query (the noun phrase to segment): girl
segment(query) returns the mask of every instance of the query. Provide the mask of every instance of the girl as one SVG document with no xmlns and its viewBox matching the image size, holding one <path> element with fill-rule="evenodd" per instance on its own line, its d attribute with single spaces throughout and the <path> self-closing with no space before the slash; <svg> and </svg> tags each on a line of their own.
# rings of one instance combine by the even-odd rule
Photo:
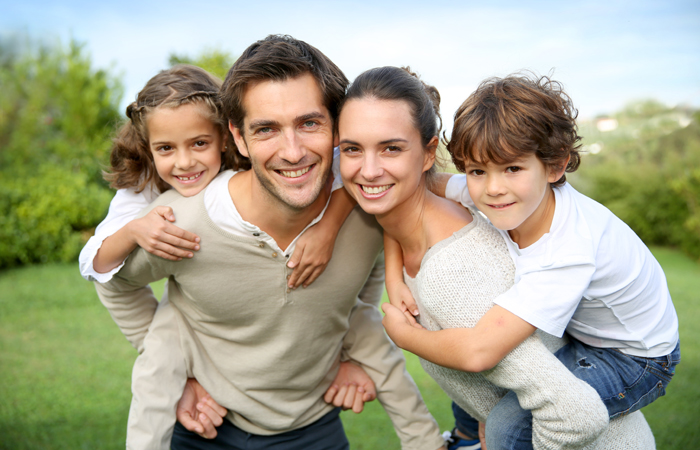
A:
<svg viewBox="0 0 700 450">
<path fill-rule="evenodd" d="M 384 304 L 386 329 L 397 344 L 418 354 L 425 369 L 457 403 L 482 422 L 509 389 L 514 391 L 519 401 L 534 415 L 533 440 L 537 448 L 579 448 L 594 442 L 609 422 L 604 406 L 592 388 L 572 375 L 542 343 L 546 340 L 554 347 L 560 344 L 543 334 L 529 334 L 511 351 L 497 354 L 498 365 L 475 359 L 471 365 L 455 370 L 445 367 L 443 352 L 454 355 L 480 345 L 479 341 L 442 339 L 440 352 L 413 338 L 432 340 L 435 333 L 449 333 L 461 327 L 477 325 L 492 306 L 492 300 L 512 286 L 514 268 L 504 241 L 495 228 L 474 211 L 437 196 L 428 190 L 438 142 L 438 95 L 435 89 L 424 85 L 407 70 L 384 66 L 361 74 L 350 87 L 339 118 L 341 173 L 345 187 L 365 211 L 375 214 L 389 240 L 398 242 L 404 265 L 404 277 L 420 308 L 420 325 L 413 326 L 399 309 L 388 304 Z M 644 422 L 640 432 L 614 429 L 614 440 L 628 444 L 639 436 L 650 437 Z M 491 327 L 502 326 L 497 320 Z"/>
<path fill-rule="evenodd" d="M 662 395 L 680 358 L 677 319 L 660 266 L 637 236 L 607 209 L 576 192 L 565 181 L 564 172 L 577 170 L 579 160 L 574 108 L 559 84 L 546 78 L 511 77 L 487 80 L 466 100 L 455 115 L 455 125 L 448 149 L 457 168 L 466 173 L 467 192 L 463 178 L 448 183 L 447 196 L 479 209 L 500 232 L 515 263 L 515 284 L 494 299 L 495 305 L 472 327 L 425 334 L 394 313 L 387 321 L 387 329 L 405 349 L 428 355 L 441 365 L 463 370 L 490 369 L 538 329 L 559 337 L 566 330 L 571 340 L 556 355 L 571 372 L 595 388 L 611 419 L 628 415 Z M 486 425 L 486 439 L 490 448 L 531 448 L 537 437 L 529 433 L 532 414 L 519 406 L 517 397 L 511 393 L 494 408 Z M 458 341 L 464 343 L 459 351 L 449 353 L 448 343 Z"/>
<path fill-rule="evenodd" d="M 97 228 L 96 235 L 89 240 L 80 256 L 81 274 L 88 280 L 107 282 L 120 269 L 128 255 L 139 245 L 154 254 L 170 260 L 191 259 L 199 248 L 199 237 L 172 224 L 176 220 L 170 207 L 159 206 L 145 216 L 137 218 L 138 213 L 164 191 L 173 188 L 186 197 L 198 194 L 225 169 L 244 170 L 249 168 L 249 162 L 238 153 L 230 140 L 226 122 L 220 113 L 219 92 L 221 82 L 202 69 L 187 65 L 178 65 L 153 77 L 139 94 L 136 101 L 127 107 L 128 122 L 119 130 L 111 153 L 111 171 L 105 177 L 118 190 L 111 204 L 108 216 Z M 169 404 L 159 392 L 182 392 L 186 378 L 182 365 L 183 357 L 166 344 L 167 339 L 178 340 L 175 318 L 168 302 L 166 292 L 156 312 L 152 308 L 137 309 L 131 313 L 140 316 L 142 327 L 128 331 L 127 337 L 140 353 L 134 367 L 148 367 L 134 372 L 150 374 L 132 379 L 133 396 L 127 431 L 127 448 L 169 448 L 175 417 L 175 405 Z M 344 196 L 333 193 L 329 211 L 319 223 L 302 236 L 288 265 L 296 268 L 288 281 L 290 288 L 309 285 L 319 276 L 330 258 L 335 237 L 349 209 L 343 203 Z M 193 424 L 198 432 L 219 424 L 226 411 L 210 398 L 206 398 L 200 406 L 202 414 L 192 413 L 201 424 Z M 171 353 L 172 367 L 150 367 L 149 355 L 167 351 Z M 357 390 L 340 387 L 326 397 L 337 403 L 345 403 L 345 393 L 354 395 Z M 375 395 L 361 387 L 357 391 L 366 402 Z M 360 374 L 350 377 L 351 381 L 364 378 Z M 343 387 L 344 378 L 336 381 Z M 336 189 L 342 185 L 337 177 Z M 349 404 L 358 408 L 355 401 Z"/>
</svg>

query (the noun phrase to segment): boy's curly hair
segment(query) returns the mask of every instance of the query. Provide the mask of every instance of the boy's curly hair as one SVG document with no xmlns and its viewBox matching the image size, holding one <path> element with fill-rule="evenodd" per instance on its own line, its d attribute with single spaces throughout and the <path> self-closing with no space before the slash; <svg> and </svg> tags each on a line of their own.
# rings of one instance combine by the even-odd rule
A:
<svg viewBox="0 0 700 450">
<path fill-rule="evenodd" d="M 464 173 L 466 164 L 470 161 L 481 163 L 490 162 L 505 164 L 534 153 L 546 167 L 561 167 L 566 164 L 566 172 L 574 172 L 580 164 L 579 150 L 581 146 L 576 123 L 577 111 L 560 83 L 545 76 L 538 77 L 530 73 L 510 75 L 504 78 L 490 78 L 482 82 L 475 92 L 471 94 L 457 110 L 451 139 L 445 144 L 457 169 Z M 567 180 L 563 174 L 553 185 L 560 186 Z"/>
</svg>

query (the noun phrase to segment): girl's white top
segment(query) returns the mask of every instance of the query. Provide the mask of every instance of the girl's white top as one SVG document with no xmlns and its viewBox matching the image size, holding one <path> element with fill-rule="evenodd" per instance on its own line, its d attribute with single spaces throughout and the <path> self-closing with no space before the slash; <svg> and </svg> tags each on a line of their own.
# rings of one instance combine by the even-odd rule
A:
<svg viewBox="0 0 700 450">
<path fill-rule="evenodd" d="M 161 193 L 153 187 L 148 187 L 139 194 L 132 188 L 118 190 L 111 202 L 107 216 L 98 226 L 95 231 L 95 235 L 89 239 L 79 255 L 79 265 L 81 274 L 86 280 L 106 283 L 120 270 L 125 261 L 109 272 L 103 273 L 96 272 L 93 265 L 94 259 L 104 240 L 116 232 L 138 216 L 140 212 L 156 199 Z M 245 236 L 256 235 L 273 244 L 274 240 L 256 226 L 244 221 L 235 209 L 226 186 L 229 180 L 236 172 L 226 171 L 218 175 L 211 183 L 218 183 L 222 189 L 209 189 L 205 196 L 205 203 L 210 216 L 215 223 L 230 232 Z M 339 149 L 334 147 L 332 170 L 333 177 L 332 192 L 343 187 L 339 169 Z M 279 250 L 290 257 L 295 247 L 296 240 L 286 249 Z M 319 215 L 309 226 L 318 222 L 323 215 Z M 225 219 L 231 214 L 235 214 L 236 220 Z"/>
</svg>

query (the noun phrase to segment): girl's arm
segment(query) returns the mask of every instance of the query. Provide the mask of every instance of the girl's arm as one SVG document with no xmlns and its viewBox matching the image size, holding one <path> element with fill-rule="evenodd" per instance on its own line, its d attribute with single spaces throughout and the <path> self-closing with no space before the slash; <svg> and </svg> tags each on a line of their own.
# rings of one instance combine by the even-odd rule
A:
<svg viewBox="0 0 700 450">
<path fill-rule="evenodd" d="M 418 308 L 412 295 L 408 287 L 404 282 L 403 277 L 403 264 L 402 251 L 399 243 L 384 232 L 384 245 L 386 265 L 386 287 L 388 296 L 391 304 L 400 310 L 405 314 L 408 321 L 413 325 L 418 325 L 415 318 L 419 313 Z"/>
<path fill-rule="evenodd" d="M 93 261 L 94 270 L 99 273 L 106 273 L 121 265 L 128 255 L 138 246 L 155 255 L 170 260 L 177 260 L 194 257 L 192 252 L 199 249 L 199 237 L 172 224 L 175 220 L 171 207 L 159 205 L 142 218 L 132 220 L 113 234 L 104 240 Z"/>
<path fill-rule="evenodd" d="M 458 328 L 430 331 L 414 327 L 399 309 L 390 304 L 384 303 L 382 308 L 386 314 L 383 323 L 391 339 L 400 347 L 438 365 L 467 372 L 481 372 L 492 368 L 536 330 L 535 327 L 502 307 L 495 305 L 479 320 L 474 328 Z"/>
<path fill-rule="evenodd" d="M 333 190 L 329 204 L 321 220 L 305 232 L 298 240 L 294 251 L 287 265 L 294 269 L 288 281 L 288 287 L 292 289 L 296 288 L 300 285 L 307 287 L 324 271 L 331 258 L 336 237 L 345 220 L 355 206 L 355 201 L 344 188 Z"/>
</svg>

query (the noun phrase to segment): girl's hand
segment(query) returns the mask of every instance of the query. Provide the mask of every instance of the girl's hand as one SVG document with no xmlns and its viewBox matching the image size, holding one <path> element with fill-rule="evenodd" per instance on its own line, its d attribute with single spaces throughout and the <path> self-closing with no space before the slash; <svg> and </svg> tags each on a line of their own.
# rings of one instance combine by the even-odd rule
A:
<svg viewBox="0 0 700 450">
<path fill-rule="evenodd" d="M 391 304 L 403 312 L 411 325 L 418 325 L 415 317 L 419 315 L 419 311 L 415 301 L 407 285 L 401 281 L 394 281 L 396 282 L 387 283 L 387 293 Z"/>
<path fill-rule="evenodd" d="M 323 221 L 320 222 L 308 229 L 298 240 L 293 254 L 287 264 L 287 266 L 294 269 L 289 278 L 288 283 L 288 288 L 295 289 L 301 285 L 305 288 L 309 286 L 326 268 L 331 258 L 338 229 L 332 230 L 327 227 L 323 226 Z"/>
<path fill-rule="evenodd" d="M 142 218 L 131 221 L 127 226 L 129 230 L 129 235 L 136 244 L 150 253 L 165 259 L 176 261 L 193 257 L 192 251 L 196 251 L 200 248 L 199 244 L 200 238 L 195 234 L 171 224 L 176 220 L 171 207 L 163 206 L 158 206 Z"/>
<path fill-rule="evenodd" d="M 362 412 L 365 402 L 373 401 L 376 397 L 376 390 L 373 382 L 361 367 L 351 362 L 341 362 L 339 371 L 331 385 L 324 395 L 324 400 L 334 406 L 341 407 L 345 410 L 350 409 L 356 413 Z"/>
<path fill-rule="evenodd" d="M 218 404 L 194 378 L 188 379 L 182 396 L 177 406 L 176 413 L 177 420 L 188 430 L 194 432 L 207 439 L 212 439 L 217 436 L 217 432 L 216 428 L 223 423 L 223 418 L 227 415 L 227 410 Z"/>
</svg>

